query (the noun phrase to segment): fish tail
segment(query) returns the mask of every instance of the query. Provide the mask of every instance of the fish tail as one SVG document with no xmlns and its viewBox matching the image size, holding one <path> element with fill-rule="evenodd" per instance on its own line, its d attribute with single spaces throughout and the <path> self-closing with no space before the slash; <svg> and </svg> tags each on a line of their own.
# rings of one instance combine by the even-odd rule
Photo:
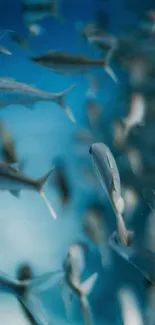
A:
<svg viewBox="0 0 155 325">
<path fill-rule="evenodd" d="M 43 176 L 36 181 L 36 185 L 39 191 L 42 191 L 43 187 L 51 174 L 55 168 L 55 166 L 53 166 L 48 172 L 48 173 Z"/>
<path fill-rule="evenodd" d="M 36 181 L 36 186 L 39 192 L 47 207 L 50 213 L 53 218 L 53 219 L 57 219 L 57 216 L 51 204 L 46 196 L 45 191 L 44 193 L 43 188 L 45 184 L 48 179 L 48 178 L 53 171 L 55 167 L 54 165 L 47 174 L 40 178 Z"/>
<path fill-rule="evenodd" d="M 62 107 L 69 118 L 74 124 L 76 121 L 74 116 L 69 106 L 65 104 L 64 98 L 75 86 L 75 84 L 71 86 L 66 89 L 62 92 L 58 94 L 58 98 L 56 100 L 57 103 Z"/>
<path fill-rule="evenodd" d="M 38 290 L 42 292 L 47 289 L 52 287 L 57 283 L 58 283 L 61 278 L 62 278 L 63 272 L 61 269 L 59 270 L 48 272 L 44 274 L 33 279 L 29 280 L 28 287 L 28 292 L 33 292 L 34 290 Z"/>
<path fill-rule="evenodd" d="M 114 49 L 113 48 L 109 50 L 106 56 L 104 63 L 104 69 L 107 74 L 112 78 L 114 82 L 118 84 L 118 80 L 115 74 L 109 64 L 110 61 L 113 54 Z"/>
<path fill-rule="evenodd" d="M 93 320 L 91 311 L 89 303 L 86 296 L 85 295 L 81 295 L 80 299 L 80 303 L 83 316 L 85 325 L 91 325 L 93 324 Z"/>
</svg>

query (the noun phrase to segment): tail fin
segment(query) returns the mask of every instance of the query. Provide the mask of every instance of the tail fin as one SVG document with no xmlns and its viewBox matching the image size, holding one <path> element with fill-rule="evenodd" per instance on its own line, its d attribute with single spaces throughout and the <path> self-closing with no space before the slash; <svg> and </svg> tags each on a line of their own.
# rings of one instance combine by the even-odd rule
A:
<svg viewBox="0 0 155 325">
<path fill-rule="evenodd" d="M 81 294 L 80 298 L 80 302 L 83 315 L 84 319 L 85 325 L 92 325 L 93 322 L 92 317 L 91 311 L 88 300 L 87 299 L 87 295 L 89 295 L 97 279 L 98 275 L 97 273 L 94 273 L 86 280 L 80 285 Z"/>
<path fill-rule="evenodd" d="M 93 274 L 80 285 L 80 289 L 83 295 L 87 295 L 85 296 L 89 295 L 92 290 L 93 287 L 98 277 L 98 275 L 99 274 L 95 273 Z"/>
<path fill-rule="evenodd" d="M 8 55 L 12 55 L 12 51 L 11 53 L 7 48 L 1 47 L 0 48 L 0 52 L 5 54 Z"/>
<path fill-rule="evenodd" d="M 28 281 L 28 291 L 31 292 L 35 291 L 35 290 L 39 291 L 43 291 L 48 289 L 49 288 L 53 287 L 62 277 L 63 276 L 63 272 L 60 268 L 60 270 L 48 272 L 40 276 L 35 278 Z"/>
<path fill-rule="evenodd" d="M 56 166 L 53 166 L 48 173 L 44 176 L 40 178 L 36 181 L 36 186 L 39 192 L 47 207 L 51 215 L 54 219 L 57 219 L 57 216 L 51 204 L 47 198 L 43 190 L 43 187 L 48 179 L 48 178 L 53 171 L 55 167 Z"/>
<path fill-rule="evenodd" d="M 115 83 L 118 83 L 118 80 L 115 74 L 109 65 L 109 63 L 113 54 L 114 50 L 114 48 L 111 48 L 108 52 L 106 57 L 105 60 L 105 64 L 104 69 L 107 73 L 113 80 Z"/>
<path fill-rule="evenodd" d="M 39 191 L 41 192 L 43 188 L 43 187 L 51 174 L 55 168 L 55 166 L 53 166 L 48 172 L 47 174 L 40 178 L 36 181 L 36 185 Z"/>
<path fill-rule="evenodd" d="M 75 84 L 71 86 L 66 89 L 62 92 L 59 93 L 57 99 L 56 97 L 56 102 L 62 107 L 69 118 L 74 124 L 76 122 L 75 117 L 74 117 L 72 112 L 69 106 L 66 105 L 64 101 L 64 97 L 77 85 Z"/>
</svg>

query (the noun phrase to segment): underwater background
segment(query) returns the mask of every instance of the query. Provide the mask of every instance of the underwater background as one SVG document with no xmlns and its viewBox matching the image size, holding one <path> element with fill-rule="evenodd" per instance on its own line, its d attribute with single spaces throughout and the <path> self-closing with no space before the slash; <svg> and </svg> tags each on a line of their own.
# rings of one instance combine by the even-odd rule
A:
<svg viewBox="0 0 155 325">
<path fill-rule="evenodd" d="M 150 143 L 154 145 L 154 112 L 142 126 L 134 126 L 129 139 L 133 147 L 139 148 L 140 155 L 143 155 L 143 170 L 138 166 L 139 174 L 131 169 L 130 163 L 125 161 L 124 148 L 118 148 L 115 144 L 113 123 L 120 120 L 128 115 L 129 105 L 129 94 L 133 90 L 127 71 L 122 69 L 123 55 L 128 53 L 128 47 L 124 45 L 121 60 L 111 60 L 110 64 L 118 80 L 116 84 L 105 71 L 102 66 L 88 73 L 72 74 L 58 74 L 43 66 L 34 63 L 31 58 L 53 50 L 96 59 L 104 59 L 106 53 L 96 46 L 89 44 L 79 31 L 88 23 L 95 23 L 108 35 L 115 35 L 116 39 L 123 34 L 128 39 L 125 25 L 130 25 L 140 29 L 139 17 L 149 10 L 155 9 L 154 1 L 150 2 L 145 0 L 143 6 L 140 0 L 131 1 L 121 0 L 57 0 L 60 17 L 48 16 L 38 22 L 44 31 L 37 36 L 28 35 L 27 21 L 23 9 L 23 4 L 36 3 L 42 3 L 46 1 L 36 0 L 0 0 L 0 30 L 7 31 L 4 37 L 0 38 L 0 43 L 10 51 L 12 55 L 0 54 L 0 77 L 7 77 L 36 87 L 45 91 L 56 93 L 61 91 L 72 85 L 77 84 L 67 95 L 65 99 L 72 111 L 77 123 L 72 123 L 61 107 L 53 102 L 39 101 L 30 109 L 23 105 L 10 105 L 6 107 L 0 106 L 0 121 L 4 123 L 12 136 L 19 162 L 24 161 L 23 173 L 33 178 L 41 177 L 55 164 L 60 160 L 65 172 L 69 186 L 69 198 L 67 204 L 62 204 L 59 191 L 51 175 L 46 185 L 46 193 L 57 214 L 57 220 L 52 219 L 46 206 L 37 192 L 21 191 L 19 199 L 15 197 L 6 191 L 0 191 L 0 271 L 4 272 L 13 278 L 17 278 L 18 267 L 25 263 L 31 266 L 33 276 L 39 276 L 47 272 L 61 269 L 69 246 L 74 242 L 83 242 L 88 245 L 87 261 L 83 276 L 85 278 L 94 272 L 98 273 L 97 281 L 89 297 L 94 323 L 100 325 L 128 324 L 122 321 L 117 293 L 121 287 L 129 287 L 136 297 L 139 310 L 143 318 L 147 302 L 147 285 L 143 275 L 133 266 L 114 252 L 108 245 L 108 237 L 116 229 L 115 216 L 111 206 L 97 179 L 89 152 L 90 144 L 97 142 L 104 142 L 111 150 L 116 160 L 121 178 L 121 184 L 124 189 L 130 187 L 136 191 L 136 208 L 130 212 L 130 201 L 123 214 L 128 226 L 136 232 L 136 240 L 140 246 L 150 249 L 147 245 L 150 228 L 152 228 L 151 238 L 152 252 L 154 248 L 153 240 L 155 221 L 148 230 L 147 222 L 152 211 L 152 200 L 150 206 L 147 199 L 142 196 L 142 189 L 146 187 L 152 189 L 155 184 L 154 171 L 155 151 L 148 150 Z M 52 286 L 39 293 L 39 297 L 42 302 L 47 316 L 48 324 L 83 324 L 82 314 L 76 296 L 72 301 L 69 319 L 67 318 L 61 292 L 60 281 L 56 281 Z M 102 266 L 98 249 L 84 231 L 83 220 L 88 208 L 96 204 L 101 210 L 106 232 L 104 239 L 104 246 L 105 254 L 110 260 Z M 2 291 L 0 295 L 0 325 L 22 325 L 31 324 L 22 311 L 14 294 Z M 97 102 L 99 109 L 99 118 L 96 124 L 92 126 L 89 117 L 89 100 Z M 15 32 L 28 40 L 29 48 L 25 48 L 10 39 L 10 35 Z M 153 96 L 148 99 L 145 89 L 137 91 L 145 94 L 150 106 L 154 107 Z M 94 94 L 91 89 L 92 75 L 98 81 Z M 143 40 L 143 29 L 133 37 Z M 149 32 L 144 37 L 149 39 L 154 37 L 151 41 L 154 46 L 155 34 L 150 36 Z M 148 177 L 145 168 L 150 167 L 151 171 Z M 0 88 L 0 102 L 4 90 Z M 149 263 L 144 257 L 143 264 Z M 148 180 L 143 185 L 143 177 Z M 152 86 L 155 79 L 151 79 Z M 153 324 L 148 322 L 142 324 Z"/>
</svg>

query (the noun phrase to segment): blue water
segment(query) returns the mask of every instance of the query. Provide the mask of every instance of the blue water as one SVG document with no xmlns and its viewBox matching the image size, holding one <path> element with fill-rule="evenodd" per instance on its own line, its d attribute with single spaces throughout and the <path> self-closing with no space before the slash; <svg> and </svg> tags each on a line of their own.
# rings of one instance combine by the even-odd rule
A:
<svg viewBox="0 0 155 325">
<path fill-rule="evenodd" d="M 10 41 L 9 35 L 0 42 L 12 52 L 12 57 L 0 53 L 0 77 L 10 77 L 22 82 L 30 84 L 49 92 L 60 92 L 76 82 L 76 87 L 67 96 L 67 101 L 73 112 L 77 122 L 73 124 L 58 105 L 52 103 L 42 102 L 35 104 L 32 111 L 23 106 L 11 105 L 0 110 L 0 120 L 4 121 L 13 136 L 19 160 L 25 159 L 24 173 L 34 178 L 44 175 L 53 164 L 56 157 L 63 158 L 71 189 L 72 195 L 71 202 L 65 207 L 61 206 L 60 199 L 55 187 L 49 181 L 46 187 L 46 192 L 58 216 L 57 222 L 52 219 L 44 203 L 38 194 L 34 192 L 22 191 L 19 200 L 6 192 L 0 192 L 0 270 L 16 278 L 18 267 L 23 263 L 29 263 L 36 276 L 48 271 L 61 268 L 69 245 L 74 241 L 83 240 L 90 245 L 87 270 L 89 274 L 97 271 L 99 275 L 96 285 L 89 298 L 92 309 L 95 324 L 113 325 L 121 324 L 117 296 L 117 290 L 124 284 L 130 285 L 137 296 L 141 309 L 144 302 L 144 280 L 142 275 L 130 265 L 112 252 L 112 266 L 108 268 L 102 268 L 98 252 L 85 236 L 82 226 L 82 217 L 88 204 L 96 199 L 102 204 L 105 199 L 97 181 L 88 183 L 80 171 L 81 163 L 92 166 L 89 154 L 89 149 L 87 145 L 84 158 L 79 158 L 80 153 L 74 138 L 75 133 L 82 128 L 89 126 L 85 107 L 88 84 L 86 76 L 82 75 L 59 75 L 30 61 L 30 54 L 17 44 Z M 76 22 L 88 23 L 94 21 L 97 10 L 104 9 L 109 15 L 108 32 L 119 35 L 123 23 L 133 23 L 136 19 L 134 14 L 126 9 L 125 0 L 98 1 L 92 0 L 61 0 L 60 5 L 60 11 L 64 19 L 64 23 L 49 17 L 40 23 L 46 31 L 39 37 L 32 37 L 30 41 L 31 50 L 37 55 L 43 54 L 51 49 L 76 54 L 83 54 L 89 57 L 101 57 L 100 52 L 96 49 L 92 49 L 80 36 L 76 28 Z M 116 85 L 101 68 L 94 73 L 101 81 L 101 87 L 98 94 L 98 99 L 102 108 L 102 139 L 106 139 L 107 145 L 111 143 L 110 122 L 123 112 L 119 100 L 124 88 L 125 76 L 118 66 L 112 64 L 120 83 Z M 22 35 L 27 35 L 27 30 L 23 18 L 20 0 L 0 0 L 0 30 L 10 29 Z M 40 296 L 47 314 L 48 324 L 68 324 L 61 295 L 60 283 L 57 283 L 54 287 L 45 291 Z M 0 296 L 0 325 L 24 325 L 28 323 L 14 295 L 1 291 Z M 145 209 L 148 214 L 147 207 L 141 205 L 137 213 L 138 217 L 132 226 L 137 230 L 138 237 L 142 239 L 145 220 Z M 76 297 L 72 303 L 70 323 L 84 324 Z M 110 205 L 107 202 L 106 216 L 109 234 L 116 228 L 115 219 Z"/>
</svg>

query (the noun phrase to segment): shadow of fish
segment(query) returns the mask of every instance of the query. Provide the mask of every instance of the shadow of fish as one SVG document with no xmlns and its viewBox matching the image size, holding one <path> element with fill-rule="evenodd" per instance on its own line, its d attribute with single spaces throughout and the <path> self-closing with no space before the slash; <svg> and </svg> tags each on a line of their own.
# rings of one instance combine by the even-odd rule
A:
<svg viewBox="0 0 155 325">
<path fill-rule="evenodd" d="M 1 96 L 0 101 L 0 107 L 5 107 L 12 104 L 21 105 L 23 105 L 29 108 L 32 108 L 35 103 L 39 101 L 52 101 L 56 103 L 61 106 L 70 119 L 74 122 L 75 122 L 75 120 L 71 111 L 69 107 L 64 102 L 64 98 L 75 86 L 74 84 L 63 91 L 58 93 L 53 93 L 44 91 L 36 88 L 28 84 L 15 81 L 15 80 L 5 77 L 4 78 L 0 78 L 0 92 Z"/>
</svg>

